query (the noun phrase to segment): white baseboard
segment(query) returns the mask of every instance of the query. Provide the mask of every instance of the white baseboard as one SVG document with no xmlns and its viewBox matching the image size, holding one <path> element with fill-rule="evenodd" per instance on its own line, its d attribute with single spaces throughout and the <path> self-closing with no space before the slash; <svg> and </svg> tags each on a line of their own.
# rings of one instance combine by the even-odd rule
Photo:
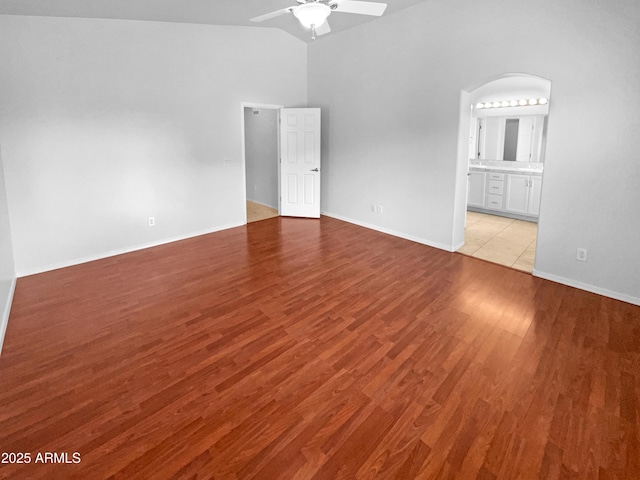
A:
<svg viewBox="0 0 640 480">
<path fill-rule="evenodd" d="M 425 245 L 447 251 L 451 252 L 455 251 L 463 245 L 454 248 L 450 245 L 443 244 L 436 242 L 434 242 L 418 237 L 382 227 L 353 219 L 329 212 L 322 212 L 323 215 L 357 225 L 366 228 L 408 240 Z"/>
<path fill-rule="evenodd" d="M 73 259 L 71 260 L 29 269 L 21 270 L 17 272 L 18 278 L 67 267 L 102 259 L 162 245 L 191 238 L 245 225 L 245 223 L 235 223 L 221 226 L 211 229 L 195 232 L 185 235 L 170 238 L 159 241 L 127 248 L 110 251 L 95 255 Z"/>
<path fill-rule="evenodd" d="M 16 286 L 17 280 L 18 279 L 14 278 L 9 289 L 9 293 L 6 302 L 4 310 L 2 313 L 2 317 L 0 317 L 0 353 L 1 355 L 5 335 L 8 326 L 8 322 L 10 314 L 11 308 Z"/>
<path fill-rule="evenodd" d="M 458 244 L 453 246 L 453 249 L 449 251 L 455 252 L 464 246 L 465 242 L 463 241 Z"/>
<path fill-rule="evenodd" d="M 640 306 L 640 298 L 625 294 L 613 291 L 559 276 L 534 269 L 531 275 L 541 278 L 569 286 L 614 299 Z"/>
</svg>

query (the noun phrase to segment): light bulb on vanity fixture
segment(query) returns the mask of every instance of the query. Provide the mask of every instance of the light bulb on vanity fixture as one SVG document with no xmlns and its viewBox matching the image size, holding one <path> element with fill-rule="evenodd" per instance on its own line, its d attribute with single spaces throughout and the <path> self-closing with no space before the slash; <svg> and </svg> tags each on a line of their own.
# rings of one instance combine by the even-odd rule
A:
<svg viewBox="0 0 640 480">
<path fill-rule="evenodd" d="M 527 99 L 498 101 L 482 102 L 475 104 L 475 109 L 503 108 L 537 106 L 537 105 L 542 106 L 547 105 L 549 102 L 548 98 L 543 97 L 541 98 L 535 98 Z"/>
</svg>

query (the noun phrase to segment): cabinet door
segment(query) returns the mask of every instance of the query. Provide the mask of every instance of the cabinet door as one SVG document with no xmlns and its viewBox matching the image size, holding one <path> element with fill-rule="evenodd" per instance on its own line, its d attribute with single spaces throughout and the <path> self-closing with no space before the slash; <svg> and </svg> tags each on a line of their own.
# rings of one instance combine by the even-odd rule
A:
<svg viewBox="0 0 640 480">
<path fill-rule="evenodd" d="M 528 213 L 531 215 L 539 216 L 540 207 L 541 193 L 542 177 L 534 176 L 530 176 L 530 189 L 528 209 Z"/>
<path fill-rule="evenodd" d="M 486 182 L 485 180 L 486 172 L 469 172 L 468 179 L 468 194 L 467 201 L 469 206 L 484 207 L 485 205 L 485 188 Z"/>
<path fill-rule="evenodd" d="M 534 125 L 534 121 L 533 117 L 524 117 L 520 119 L 519 124 L 517 144 L 517 151 L 516 160 L 519 161 L 528 162 L 532 161 L 531 156 Z"/>
<path fill-rule="evenodd" d="M 484 135 L 484 149 L 481 153 L 481 158 L 503 160 L 504 140 L 504 118 L 498 117 L 486 117 L 483 127 L 485 128 Z M 501 131 L 503 135 L 499 135 Z"/>
<path fill-rule="evenodd" d="M 529 183 L 530 175 L 511 174 L 507 174 L 506 195 L 506 199 L 505 210 L 510 212 L 524 214 L 528 214 L 529 206 Z"/>
</svg>

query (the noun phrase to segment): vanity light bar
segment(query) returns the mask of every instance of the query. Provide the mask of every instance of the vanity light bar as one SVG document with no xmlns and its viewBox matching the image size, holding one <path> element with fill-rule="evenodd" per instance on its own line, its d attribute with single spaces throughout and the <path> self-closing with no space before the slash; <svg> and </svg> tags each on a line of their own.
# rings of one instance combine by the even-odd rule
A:
<svg viewBox="0 0 640 480">
<path fill-rule="evenodd" d="M 543 98 L 521 99 L 519 100 L 501 101 L 478 103 L 474 106 L 477 109 L 496 108 L 500 108 L 521 106 L 525 106 L 546 105 L 550 101 L 546 98 L 542 97 Z"/>
</svg>

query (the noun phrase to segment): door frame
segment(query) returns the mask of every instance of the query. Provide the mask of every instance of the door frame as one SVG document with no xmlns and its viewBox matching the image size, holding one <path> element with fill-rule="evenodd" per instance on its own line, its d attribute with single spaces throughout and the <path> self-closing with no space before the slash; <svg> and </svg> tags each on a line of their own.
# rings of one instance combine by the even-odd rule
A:
<svg viewBox="0 0 640 480">
<path fill-rule="evenodd" d="M 242 188 L 245 207 L 243 210 L 243 225 L 247 224 L 246 202 L 247 200 L 247 191 L 246 187 L 247 177 L 245 137 L 245 116 L 244 108 L 250 108 L 265 109 L 276 110 L 277 146 L 277 165 L 278 215 L 280 215 L 281 208 L 280 183 L 280 109 L 284 108 L 283 105 L 259 103 L 253 102 L 241 102 L 240 107 L 240 129 L 242 172 L 243 183 Z"/>
</svg>

